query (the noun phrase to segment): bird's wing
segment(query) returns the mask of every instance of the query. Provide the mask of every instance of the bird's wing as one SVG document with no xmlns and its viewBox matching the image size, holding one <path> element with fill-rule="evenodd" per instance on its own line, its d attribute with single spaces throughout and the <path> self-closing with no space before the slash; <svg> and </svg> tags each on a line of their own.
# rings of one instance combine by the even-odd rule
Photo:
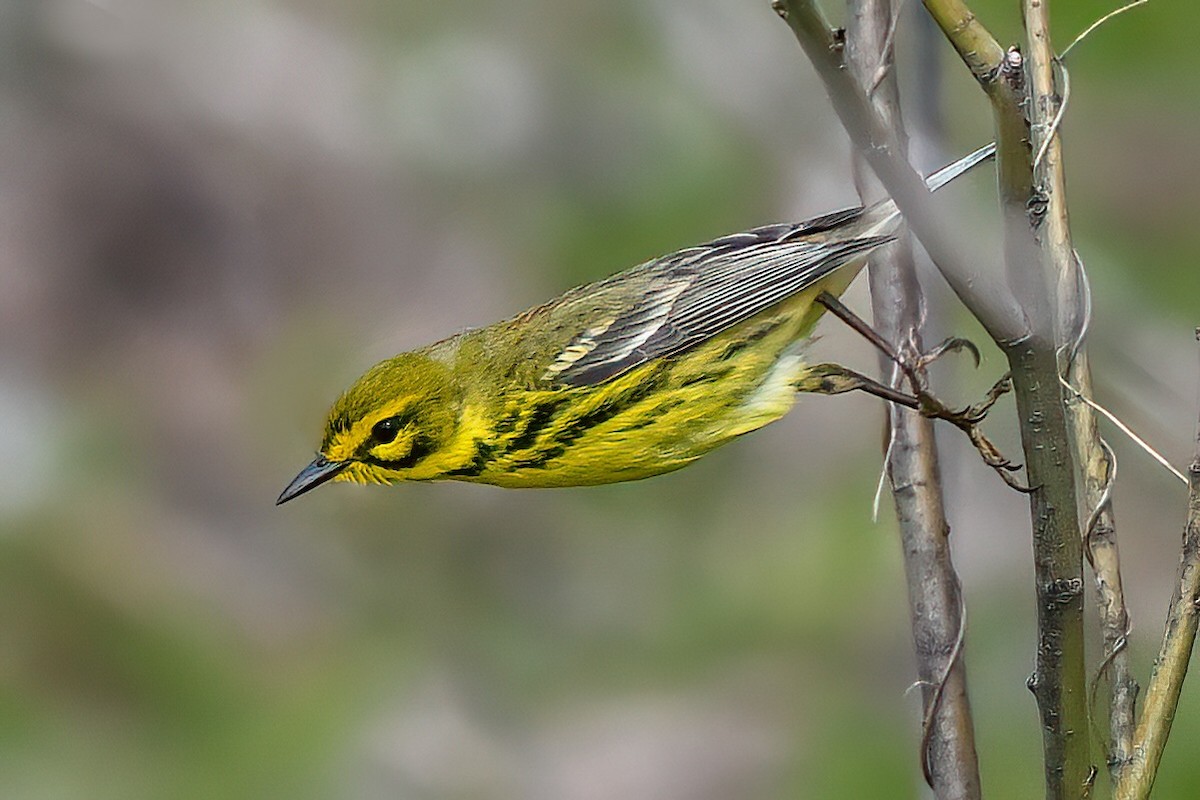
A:
<svg viewBox="0 0 1200 800">
<path fill-rule="evenodd" d="M 818 234 L 858 218 L 862 209 L 851 209 L 797 224 L 777 224 L 735 234 L 665 256 L 636 270 L 653 276 L 634 303 L 574 337 L 547 369 L 544 378 L 575 386 L 599 384 L 648 361 L 677 354 L 720 333 L 804 289 L 856 257 L 890 240 L 891 236 L 867 236 L 834 242 Z"/>
</svg>

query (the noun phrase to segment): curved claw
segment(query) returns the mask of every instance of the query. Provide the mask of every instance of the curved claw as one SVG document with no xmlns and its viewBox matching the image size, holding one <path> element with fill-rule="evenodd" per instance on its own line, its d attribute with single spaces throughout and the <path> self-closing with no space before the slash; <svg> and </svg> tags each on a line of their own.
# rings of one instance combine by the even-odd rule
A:
<svg viewBox="0 0 1200 800">
<path fill-rule="evenodd" d="M 986 464 L 994 470 L 1012 488 L 1023 493 L 1030 493 L 1033 489 L 1020 483 L 1012 474 L 1021 470 L 1022 466 L 1006 458 L 978 427 L 998 400 L 1012 388 L 1010 375 L 1004 374 L 991 388 L 983 400 L 973 405 L 957 411 L 951 410 L 935 397 L 926 391 L 917 392 L 921 412 L 928 417 L 945 420 L 966 433 Z M 948 347 L 941 352 L 949 352 Z"/>
<path fill-rule="evenodd" d="M 1007 472 L 997 471 L 1003 481 L 1011 488 L 1023 494 L 1030 494 L 1037 488 L 1035 487 L 1026 485 L 1018 481 Z"/>
<path fill-rule="evenodd" d="M 1022 493 L 1031 493 L 1034 489 L 1021 483 L 1011 474 L 1021 470 L 1024 465 L 1017 464 L 1004 457 L 997 447 L 976 427 L 972 426 L 965 431 L 983 458 L 984 462 L 994 470 L 1008 486 Z"/>
</svg>

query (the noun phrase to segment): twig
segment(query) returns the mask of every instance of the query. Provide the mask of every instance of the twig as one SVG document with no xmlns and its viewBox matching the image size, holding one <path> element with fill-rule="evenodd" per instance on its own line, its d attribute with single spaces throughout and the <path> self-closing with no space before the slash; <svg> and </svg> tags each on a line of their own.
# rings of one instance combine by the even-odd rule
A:
<svg viewBox="0 0 1200 800">
<path fill-rule="evenodd" d="M 924 707 L 920 756 L 924 778 L 939 799 L 973 800 L 981 796 L 972 718 L 966 686 L 966 668 L 962 659 L 965 615 L 960 583 L 952 562 L 942 492 L 942 483 L 932 421 L 913 411 L 888 404 L 890 434 L 885 456 L 905 561 L 912 632 Z M 846 64 L 860 86 L 864 86 L 877 116 L 890 126 L 902 157 L 907 147 L 895 75 L 889 68 L 896 22 L 888 0 L 850 0 L 847 11 Z M 924 300 L 916 277 L 910 240 L 905 236 L 872 258 L 869 274 L 875 327 L 896 352 L 909 353 L 910 364 L 919 361 Z M 884 196 L 884 189 L 860 161 L 856 173 L 861 199 L 866 205 Z M 896 377 L 896 364 L 881 355 L 881 368 Z"/>
<path fill-rule="evenodd" d="M 1049 798 L 1083 797 L 1091 768 L 1089 756 L 1089 729 L 1084 658 L 1082 544 L 1078 522 L 1074 475 L 1074 454 L 1057 377 L 1057 363 L 1053 349 L 1035 342 L 1025 347 L 1008 349 L 1030 485 L 1036 488 L 1030 495 L 1033 530 L 1035 584 L 1038 600 L 1038 640 L 1035 671 L 1028 681 L 1041 714 L 1047 788 Z"/>
<path fill-rule="evenodd" d="M 1089 397 L 1084 391 L 1082 387 L 1078 388 L 1069 381 L 1063 378 L 1062 384 L 1074 397 L 1105 418 L 1115 426 L 1131 441 L 1185 485 L 1189 485 L 1189 478 L 1178 469 L 1164 456 L 1114 414 Z"/>
<path fill-rule="evenodd" d="M 1083 31 L 1063 50 L 1059 56 L 1059 61 L 1064 60 L 1074 47 L 1083 41 L 1098 28 L 1113 18 L 1124 13 L 1149 2 L 1149 0 L 1132 0 L 1134 1 L 1112 11 L 1096 20 Z"/>
<path fill-rule="evenodd" d="M 982 24 L 962 0 L 924 0 L 925 6 L 977 80 L 990 94 L 1007 91 L 997 78 L 1006 58 L 1005 50 Z"/>
<path fill-rule="evenodd" d="M 890 20 L 882 42 L 877 49 L 879 54 L 876 67 L 869 83 L 859 82 L 864 88 L 866 95 L 874 102 L 876 93 L 885 79 L 889 76 L 894 65 L 894 42 L 905 0 L 896 0 L 895 7 L 890 9 Z M 856 27 L 852 24 L 847 24 L 848 40 L 848 50 L 854 49 L 850 44 L 850 32 Z M 876 109 L 883 114 L 882 110 L 876 102 Z"/>
<path fill-rule="evenodd" d="M 1044 272 L 1053 281 L 1057 324 L 1056 338 L 1061 342 L 1072 340 L 1076 332 L 1078 307 L 1083 301 L 1078 295 L 1079 275 L 1071 240 L 1065 191 L 1065 171 L 1063 167 L 1061 139 L 1056 125 L 1063 103 L 1055 82 L 1055 57 L 1050 40 L 1048 0 L 1023 0 L 1022 4 L 1028 40 L 1027 52 L 1030 96 L 1027 109 L 1030 120 L 1030 142 L 1037 154 L 1032 163 L 1033 177 L 1029 211 L 1030 220 L 1039 239 Z M 1072 300 L 1072 306 L 1062 305 L 1064 300 Z"/>
<path fill-rule="evenodd" d="M 1176 711 L 1196 635 L 1200 600 L 1200 427 L 1198 427 L 1196 450 L 1189 472 L 1189 492 L 1187 520 L 1185 525 L 1178 576 L 1167 618 L 1164 638 L 1150 678 L 1145 700 L 1134 736 L 1132 758 L 1122 772 L 1114 792 L 1116 800 L 1142 800 L 1149 797 Z"/>
<path fill-rule="evenodd" d="M 958 628 L 952 647 L 944 659 L 945 663 L 932 685 L 922 681 L 925 711 L 922 718 L 922 734 L 920 748 L 923 776 L 938 798 L 981 798 L 981 790 L 974 740 L 974 732 L 965 680 L 964 652 L 966 625 L 966 607 L 957 573 L 950 564 L 950 577 L 954 578 L 953 589 L 957 601 Z M 921 631 L 915 626 L 915 637 Z"/>
</svg>

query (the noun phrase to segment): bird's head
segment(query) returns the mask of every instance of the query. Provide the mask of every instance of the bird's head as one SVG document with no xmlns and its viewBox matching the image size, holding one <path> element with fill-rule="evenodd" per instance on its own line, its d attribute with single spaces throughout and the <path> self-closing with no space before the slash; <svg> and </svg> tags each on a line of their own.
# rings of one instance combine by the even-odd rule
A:
<svg viewBox="0 0 1200 800">
<path fill-rule="evenodd" d="M 461 406 L 461 398 L 449 366 L 419 353 L 405 353 L 377 364 L 356 381 L 335 403 L 330 410 L 320 451 L 314 461 L 298 474 L 278 498 L 277 504 L 290 500 L 330 480 L 363 483 L 386 483 L 435 477 L 442 471 L 436 466 L 437 454 L 453 439 Z"/>
</svg>

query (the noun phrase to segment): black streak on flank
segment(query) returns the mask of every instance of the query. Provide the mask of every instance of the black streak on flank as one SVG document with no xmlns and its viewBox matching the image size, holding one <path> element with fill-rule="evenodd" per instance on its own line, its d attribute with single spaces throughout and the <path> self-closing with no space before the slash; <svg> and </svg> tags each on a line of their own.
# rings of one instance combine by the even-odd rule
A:
<svg viewBox="0 0 1200 800">
<path fill-rule="evenodd" d="M 569 446 L 591 429 L 611 419 L 652 394 L 661 386 L 666 374 L 660 369 L 649 374 L 639 383 L 624 392 L 605 401 L 590 411 L 577 417 L 563 421 L 560 432 L 544 447 L 530 452 L 509 462 L 509 467 L 513 469 L 542 469 L 549 462 L 563 455 Z M 514 453 L 519 450 L 530 450 L 535 444 L 538 432 L 548 424 L 564 401 L 557 400 L 536 407 L 520 436 L 509 444 L 505 452 Z"/>
<path fill-rule="evenodd" d="M 629 433 L 646 428 L 658 421 L 660 417 L 673 409 L 683 405 L 684 400 L 676 398 L 665 402 L 655 407 L 648 412 L 643 413 L 641 419 L 620 428 L 618 432 L 623 433 Z"/>
<path fill-rule="evenodd" d="M 512 411 L 497 421 L 495 428 L 495 432 L 499 434 L 504 434 L 513 432 L 521 416 L 521 411 L 519 408 Z"/>
<path fill-rule="evenodd" d="M 542 431 L 551 421 L 564 400 L 556 399 L 534 406 L 527 416 L 525 425 L 520 434 L 511 440 L 506 448 L 507 452 L 526 449 L 533 445 Z"/>
<path fill-rule="evenodd" d="M 563 455 L 567 448 L 563 446 L 553 446 L 533 453 L 527 457 L 523 458 L 513 459 L 509 464 L 510 468 L 515 469 L 540 469 L 545 467 L 548 462 Z"/>
<path fill-rule="evenodd" d="M 681 388 L 701 384 L 718 382 L 731 374 L 735 370 L 731 365 L 720 369 L 702 372 L 693 375 L 682 381 L 679 385 Z"/>
<path fill-rule="evenodd" d="M 482 474 L 491 460 L 495 451 L 495 446 L 482 440 L 474 440 L 475 450 L 471 460 L 466 466 L 447 471 L 446 475 L 452 477 L 476 477 Z"/>
<path fill-rule="evenodd" d="M 650 396 L 661 387 L 664 377 L 663 371 L 656 371 L 622 395 L 614 397 L 588 412 L 568 422 L 564 434 L 558 438 L 558 442 L 565 445 L 570 444 L 582 436 L 589 430 L 604 423 Z"/>
<path fill-rule="evenodd" d="M 720 355 L 719 360 L 728 360 L 750 345 L 761 340 L 784 324 L 786 320 L 778 319 L 766 323 L 749 332 L 743 337 L 727 345 Z"/>
</svg>

